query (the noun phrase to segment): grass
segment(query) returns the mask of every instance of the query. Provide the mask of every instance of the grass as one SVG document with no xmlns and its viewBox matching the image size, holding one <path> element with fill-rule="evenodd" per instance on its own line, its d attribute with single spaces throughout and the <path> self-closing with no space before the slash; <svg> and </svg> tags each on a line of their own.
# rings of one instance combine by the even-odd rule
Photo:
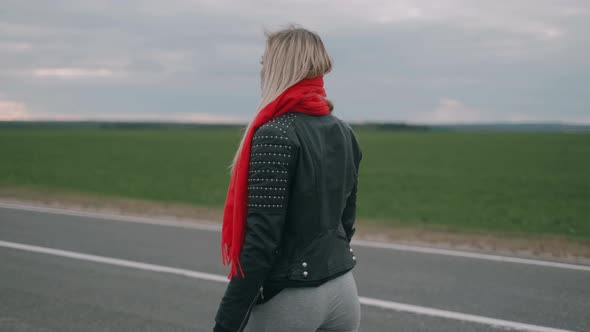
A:
<svg viewBox="0 0 590 332">
<path fill-rule="evenodd" d="M 358 128 L 357 133 L 364 154 L 360 174 L 358 212 L 360 217 L 372 219 L 378 223 L 412 225 L 438 225 L 455 229 L 565 235 L 590 238 L 590 135 L 559 133 L 495 133 L 384 131 Z M 223 206 L 229 179 L 227 167 L 240 138 L 240 129 L 102 129 L 50 128 L 6 128 L 0 130 L 0 186 L 33 186 L 170 202 L 181 202 L 218 208 Z"/>
<path fill-rule="evenodd" d="M 525 133 L 400 132 L 358 132 L 366 156 L 360 177 L 360 204 L 362 213 L 375 218 L 395 218 L 404 223 L 440 224 L 453 227 L 518 232 L 565 234 L 590 237 L 590 135 Z"/>
</svg>

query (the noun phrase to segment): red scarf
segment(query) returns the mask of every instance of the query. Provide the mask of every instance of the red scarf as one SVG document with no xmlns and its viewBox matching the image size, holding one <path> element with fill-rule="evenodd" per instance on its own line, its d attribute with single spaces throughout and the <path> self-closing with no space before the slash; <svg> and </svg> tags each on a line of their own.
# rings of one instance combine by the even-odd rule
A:
<svg viewBox="0 0 590 332">
<path fill-rule="evenodd" d="M 244 143 L 233 170 L 225 204 L 221 239 L 223 263 L 232 265 L 228 280 L 237 275 L 239 269 L 243 278 L 245 277 L 239 259 L 245 235 L 247 208 L 247 194 L 248 176 L 252 138 L 256 129 L 272 119 L 289 111 L 293 111 L 316 115 L 325 115 L 331 112 L 327 102 L 323 99 L 326 95 L 323 85 L 323 77 L 319 76 L 311 79 L 305 79 L 291 86 L 275 99 L 259 111 L 245 135 Z"/>
</svg>

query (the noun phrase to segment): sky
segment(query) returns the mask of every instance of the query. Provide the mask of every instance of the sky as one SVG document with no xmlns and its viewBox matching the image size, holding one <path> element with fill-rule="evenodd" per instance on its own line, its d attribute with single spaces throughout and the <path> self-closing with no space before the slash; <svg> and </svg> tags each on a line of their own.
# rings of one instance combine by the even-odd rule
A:
<svg viewBox="0 0 590 332">
<path fill-rule="evenodd" d="M 590 125 L 590 1 L 584 0 L 477 0 L 303 0 L 291 1 L 269 0 L 166 0 L 135 0 L 37 1 L 3 0 L 0 9 L 0 120 L 93 120 L 245 123 L 254 117 L 260 94 L 260 60 L 265 44 L 265 31 L 273 31 L 294 23 L 319 33 L 334 62 L 333 71 L 325 76 L 325 89 L 335 106 L 334 115 L 351 122 L 400 122 L 422 124 L 448 124 L 506 122 L 513 123 L 555 122 Z"/>
</svg>

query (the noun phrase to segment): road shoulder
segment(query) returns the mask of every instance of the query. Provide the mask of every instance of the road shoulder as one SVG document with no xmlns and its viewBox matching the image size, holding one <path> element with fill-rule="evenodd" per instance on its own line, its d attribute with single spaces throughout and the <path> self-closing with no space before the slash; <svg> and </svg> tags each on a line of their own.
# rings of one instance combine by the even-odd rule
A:
<svg viewBox="0 0 590 332">
<path fill-rule="evenodd" d="M 579 264 L 590 265 L 590 239 L 575 238 L 553 235 L 535 235 L 452 229 L 430 225 L 414 226 L 404 225 L 394 221 L 358 219 L 355 239 L 422 246 L 434 248 L 460 250 L 473 252 L 514 256 L 518 257 L 540 259 Z M 0 202 L 41 207 L 57 208 L 83 212 L 102 213 L 157 219 L 162 222 L 204 223 L 217 225 L 221 223 L 223 212 L 221 207 L 213 208 L 173 202 L 160 202 L 119 197 L 102 196 L 90 193 L 71 192 L 60 190 L 18 187 L 0 187 Z"/>
</svg>

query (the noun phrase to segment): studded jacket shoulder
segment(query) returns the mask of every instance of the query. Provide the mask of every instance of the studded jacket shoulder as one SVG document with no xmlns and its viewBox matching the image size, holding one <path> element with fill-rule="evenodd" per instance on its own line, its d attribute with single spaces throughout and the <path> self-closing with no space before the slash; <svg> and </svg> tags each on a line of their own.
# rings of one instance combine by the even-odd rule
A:
<svg viewBox="0 0 590 332">
<path fill-rule="evenodd" d="M 249 165 L 247 227 L 240 260 L 245 276 L 233 278 L 226 289 L 217 313 L 215 331 L 243 331 L 246 325 L 253 306 L 265 301 L 276 292 L 265 292 L 265 290 L 279 290 L 286 287 L 316 286 L 346 272 L 354 267 L 357 261 L 349 244 L 354 232 L 359 162 L 362 157 L 359 145 L 350 126 L 333 115 L 316 116 L 293 112 L 288 112 L 264 124 L 254 133 Z"/>
</svg>

